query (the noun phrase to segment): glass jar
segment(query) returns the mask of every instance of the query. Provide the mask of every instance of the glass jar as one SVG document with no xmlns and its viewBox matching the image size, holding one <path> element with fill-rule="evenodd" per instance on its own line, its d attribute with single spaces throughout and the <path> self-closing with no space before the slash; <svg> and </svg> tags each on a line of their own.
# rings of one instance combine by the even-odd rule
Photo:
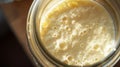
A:
<svg viewBox="0 0 120 67">
<path fill-rule="evenodd" d="M 29 46 L 30 51 L 31 51 L 34 63 L 39 67 L 40 66 L 48 67 L 61 66 L 70 66 L 68 65 L 67 65 L 63 63 L 62 63 L 54 58 L 45 50 L 43 45 L 42 44 L 40 40 L 39 30 L 40 22 L 42 14 L 47 7 L 48 11 L 49 9 L 50 8 L 55 4 L 59 2 L 59 0 L 34 0 L 32 6 L 31 4 L 31 8 L 30 8 L 27 20 L 27 35 Z M 103 67 L 101 66 L 109 67 L 109 66 L 111 67 L 115 65 L 119 59 L 120 55 L 120 47 L 119 43 L 120 39 L 120 25 L 119 27 L 120 23 L 120 0 L 92 0 L 95 1 L 102 5 L 109 13 L 111 15 L 114 22 L 115 28 L 115 45 L 117 45 L 116 49 L 110 56 L 109 55 L 107 59 L 97 64 L 93 65 L 94 66 Z M 49 3 L 49 7 L 48 5 Z"/>
</svg>

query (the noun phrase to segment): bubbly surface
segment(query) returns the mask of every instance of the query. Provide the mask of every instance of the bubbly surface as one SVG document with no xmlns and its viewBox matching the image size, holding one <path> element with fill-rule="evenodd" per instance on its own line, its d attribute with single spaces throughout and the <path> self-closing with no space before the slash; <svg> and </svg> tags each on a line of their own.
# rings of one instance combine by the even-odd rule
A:
<svg viewBox="0 0 120 67">
<path fill-rule="evenodd" d="M 111 52 L 115 50 L 114 39 L 114 26 L 113 21 L 111 17 L 107 11 L 106 12 L 105 8 L 96 2 L 91 0 L 61 0 L 58 4 L 53 6 L 50 10 L 43 14 L 42 18 L 40 22 L 40 32 L 41 40 L 44 46 L 52 56 L 53 56 L 60 61 L 69 65 L 75 65 L 82 66 L 91 65 L 101 61 L 105 59 Z"/>
</svg>

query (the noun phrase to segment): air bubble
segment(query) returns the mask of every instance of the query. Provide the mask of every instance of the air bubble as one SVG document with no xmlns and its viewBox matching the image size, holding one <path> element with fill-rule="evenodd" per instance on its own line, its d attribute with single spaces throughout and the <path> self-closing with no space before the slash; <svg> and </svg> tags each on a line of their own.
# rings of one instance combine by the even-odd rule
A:
<svg viewBox="0 0 120 67">
<path fill-rule="evenodd" d="M 84 34 L 88 33 L 87 32 L 87 30 L 83 31 Z"/>
<path fill-rule="evenodd" d="M 65 50 L 67 49 L 67 44 L 64 42 L 59 44 L 60 49 Z"/>
<path fill-rule="evenodd" d="M 54 25 L 53 29 L 57 29 L 56 25 L 55 27 Z"/>
<path fill-rule="evenodd" d="M 96 50 L 101 47 L 97 44 L 97 46 L 96 44 L 93 48 Z"/>
<path fill-rule="evenodd" d="M 68 56 L 68 60 L 71 61 L 73 60 L 73 57 L 72 56 Z"/>
<path fill-rule="evenodd" d="M 98 61 L 98 58 L 95 58 L 95 61 Z"/>
<path fill-rule="evenodd" d="M 85 32 L 84 31 L 79 34 L 80 36 L 84 36 Z"/>
<path fill-rule="evenodd" d="M 65 14 L 61 19 L 62 23 L 67 24 L 68 24 L 68 18 Z"/>
<path fill-rule="evenodd" d="M 67 31 L 71 31 L 71 28 L 67 27 L 67 29 L 66 27 Z"/>
<path fill-rule="evenodd" d="M 67 17 L 65 15 L 62 19 L 62 21 L 66 21 L 67 19 Z"/>
</svg>

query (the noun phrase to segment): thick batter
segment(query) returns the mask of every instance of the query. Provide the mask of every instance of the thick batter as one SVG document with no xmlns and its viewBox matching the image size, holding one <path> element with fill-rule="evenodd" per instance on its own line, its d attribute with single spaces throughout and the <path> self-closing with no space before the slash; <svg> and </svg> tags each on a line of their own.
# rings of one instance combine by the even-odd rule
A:
<svg viewBox="0 0 120 67">
<path fill-rule="evenodd" d="M 61 0 L 58 4 L 53 6 L 50 10 L 44 13 L 40 22 L 40 30 L 41 40 L 44 46 L 49 52 L 51 54 L 60 61 L 69 65 L 75 65 L 82 66 L 91 65 L 101 61 L 105 59 L 111 52 L 115 50 L 114 40 L 114 36 L 115 34 L 113 21 L 110 15 L 109 14 L 105 9 L 105 8 L 96 2 L 92 0 Z"/>
</svg>

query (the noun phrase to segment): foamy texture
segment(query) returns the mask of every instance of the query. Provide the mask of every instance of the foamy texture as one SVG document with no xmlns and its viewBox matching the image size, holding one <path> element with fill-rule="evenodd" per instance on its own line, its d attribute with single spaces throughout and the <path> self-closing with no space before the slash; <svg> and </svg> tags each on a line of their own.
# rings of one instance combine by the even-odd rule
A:
<svg viewBox="0 0 120 67">
<path fill-rule="evenodd" d="M 102 6 L 91 0 L 74 0 L 76 1 L 70 0 L 66 0 L 64 1 L 58 5 L 54 6 L 49 12 L 45 13 L 41 20 L 40 29 L 41 41 L 42 39 L 43 44 L 48 51 L 56 58 L 62 62 L 67 64 L 70 65 L 77 65 L 82 66 L 91 65 L 101 61 L 105 59 L 111 52 L 115 50 L 114 39 L 114 27 L 112 19 L 108 13 Z"/>
</svg>

